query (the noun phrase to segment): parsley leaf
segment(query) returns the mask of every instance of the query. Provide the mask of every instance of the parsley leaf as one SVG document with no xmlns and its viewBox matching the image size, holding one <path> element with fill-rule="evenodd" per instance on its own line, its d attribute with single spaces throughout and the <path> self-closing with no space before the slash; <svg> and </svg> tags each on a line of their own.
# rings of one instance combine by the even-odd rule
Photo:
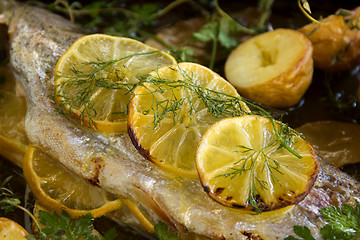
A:
<svg viewBox="0 0 360 240">
<path fill-rule="evenodd" d="M 161 222 L 159 222 L 154 228 L 155 232 L 155 236 L 159 239 L 157 240 L 178 240 L 178 239 L 177 235 L 175 235 L 171 234 L 171 230 L 170 229 L 165 223 Z"/>
<path fill-rule="evenodd" d="M 142 4 L 135 4 L 131 6 L 131 10 L 132 10 L 140 15 L 144 17 L 150 18 L 152 14 L 156 13 L 160 8 L 161 6 L 157 3 L 144 3 Z"/>
<path fill-rule="evenodd" d="M 42 230 L 42 232 L 52 239 L 56 240 L 59 239 L 77 239 L 81 237 L 85 240 L 89 240 L 98 239 L 98 237 L 91 235 L 93 229 L 92 222 L 92 217 L 90 213 L 80 217 L 76 220 L 72 220 L 67 212 L 63 211 L 61 215 L 54 213 L 53 214 L 45 211 L 39 211 L 40 222 L 45 226 Z"/>
<path fill-rule="evenodd" d="M 343 240 L 355 240 L 360 238 L 360 205 L 358 204 L 353 207 L 349 205 L 344 204 L 342 208 L 336 206 L 326 207 L 320 210 L 321 215 L 327 223 L 327 224 L 320 229 L 320 233 L 323 239 L 330 240 L 340 239 Z M 304 226 L 294 226 L 293 229 L 296 235 L 300 237 L 304 240 L 315 240 L 310 231 L 308 227 Z M 285 240 L 295 240 L 298 239 L 292 236 L 288 236 Z"/>
<path fill-rule="evenodd" d="M 112 228 L 108 230 L 103 234 L 103 239 L 106 240 L 115 240 L 118 234 L 116 228 Z"/>
<path fill-rule="evenodd" d="M 309 228 L 305 226 L 294 226 L 293 229 L 296 235 L 300 237 L 305 240 L 315 240 L 315 238 L 313 237 Z M 284 239 L 287 240 L 298 240 L 297 238 L 290 236 Z"/>
<path fill-rule="evenodd" d="M 227 49 L 237 46 L 238 43 L 237 40 L 229 35 L 229 28 L 231 28 L 231 24 L 227 19 L 223 18 L 222 17 L 220 21 L 214 21 L 210 22 L 205 25 L 197 32 L 193 33 L 193 38 L 197 40 L 202 42 L 215 41 L 219 41 L 221 45 Z"/>
<path fill-rule="evenodd" d="M 352 239 L 359 239 L 360 235 L 360 205 L 356 205 L 355 208 L 345 204 L 341 209 L 336 206 L 329 207 L 321 209 L 320 211 L 324 218 L 329 223 L 322 228 L 320 232 L 324 239 L 345 239 L 343 240 Z"/>
<path fill-rule="evenodd" d="M 210 22 L 205 25 L 197 32 L 193 33 L 193 37 L 197 40 L 203 42 L 211 41 L 216 39 L 218 34 L 217 34 L 219 26 L 219 23 L 214 21 L 212 22 Z"/>
<path fill-rule="evenodd" d="M 213 69 L 217 53 L 217 47 L 218 43 L 222 47 L 228 50 L 236 46 L 237 46 L 238 42 L 234 37 L 230 36 L 231 31 L 234 30 L 233 24 L 227 19 L 222 16 L 219 21 L 213 20 L 203 26 L 199 31 L 192 34 L 192 39 L 202 42 L 212 42 L 213 45 L 212 48 L 211 58 L 209 66 L 210 69 Z"/>
</svg>

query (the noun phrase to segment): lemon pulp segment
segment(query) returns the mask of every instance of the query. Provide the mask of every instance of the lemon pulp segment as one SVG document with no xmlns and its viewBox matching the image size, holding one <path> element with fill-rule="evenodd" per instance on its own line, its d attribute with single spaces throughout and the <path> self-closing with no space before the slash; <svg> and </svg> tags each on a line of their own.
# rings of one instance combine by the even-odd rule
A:
<svg viewBox="0 0 360 240">
<path fill-rule="evenodd" d="M 122 131 L 126 129 L 127 107 L 130 98 L 131 86 L 137 82 L 139 77 L 143 76 L 159 67 L 176 63 L 175 59 L 170 55 L 165 52 L 158 50 L 133 39 L 120 37 L 115 37 L 102 34 L 86 35 L 79 39 L 62 55 L 57 64 L 55 70 L 55 97 L 58 104 L 62 107 L 71 115 L 85 126 L 94 128 L 99 131 L 110 132 Z"/>
<path fill-rule="evenodd" d="M 303 139 L 297 135 L 292 135 L 289 144 L 290 148 L 300 154 L 301 158 L 297 157 L 282 146 L 276 136 L 270 119 L 260 116 L 249 115 L 240 117 L 224 119 L 211 126 L 204 135 L 199 145 L 197 152 L 196 164 L 202 184 L 211 197 L 220 203 L 227 206 L 252 210 L 268 211 L 284 207 L 301 201 L 307 194 L 313 185 L 317 175 L 319 167 L 313 148 Z M 275 123 L 280 133 L 280 123 Z"/>
<path fill-rule="evenodd" d="M 239 103 L 238 110 L 243 114 L 250 111 L 244 102 L 240 102 L 240 97 L 234 88 L 224 79 L 209 69 L 200 65 L 192 63 L 179 63 L 181 64 L 161 68 L 151 73 L 154 79 L 153 83 L 148 82 L 143 85 L 136 88 L 134 92 L 134 96 L 129 105 L 128 130 L 134 144 L 142 154 L 144 156 L 166 171 L 183 176 L 193 178 L 197 178 L 197 172 L 195 166 L 195 158 L 196 148 L 202 135 L 211 124 L 227 116 L 226 115 L 216 116 L 210 112 L 212 107 L 215 112 L 226 109 L 226 106 L 219 106 L 224 103 L 229 96 L 239 99 Z M 208 99 L 218 99 L 215 102 L 205 101 L 201 97 Z M 235 107 L 231 103 L 227 102 L 227 107 Z M 223 94 L 218 95 L 213 92 L 219 92 Z M 160 83 L 155 81 L 165 81 Z"/>
</svg>

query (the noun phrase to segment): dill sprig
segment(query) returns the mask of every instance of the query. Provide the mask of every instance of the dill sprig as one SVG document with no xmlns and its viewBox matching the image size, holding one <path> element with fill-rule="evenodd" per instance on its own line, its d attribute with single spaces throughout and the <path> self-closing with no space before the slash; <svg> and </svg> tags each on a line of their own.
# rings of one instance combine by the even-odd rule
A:
<svg viewBox="0 0 360 240">
<path fill-rule="evenodd" d="M 70 85 L 83 86 L 82 92 L 70 99 L 62 91 L 64 101 L 59 107 L 71 104 L 71 100 L 83 106 L 82 113 L 92 113 L 89 118 L 93 117 L 96 112 L 92 111 L 91 95 L 95 90 L 95 88 L 118 89 L 125 90 L 125 94 L 136 95 L 135 88 L 141 86 L 148 90 L 140 94 L 152 96 L 152 101 L 149 105 L 148 109 L 143 110 L 144 115 L 152 114 L 154 118 L 153 120 L 154 128 L 158 126 L 164 118 L 172 118 L 174 125 L 181 120 L 185 116 L 191 120 L 196 112 L 196 107 L 200 101 L 211 115 L 217 118 L 233 117 L 247 115 L 256 115 L 263 116 L 270 119 L 276 138 L 276 140 L 259 150 L 251 149 L 244 146 L 239 146 L 239 153 L 252 153 L 247 157 L 240 159 L 235 165 L 230 168 L 230 172 L 220 176 L 233 178 L 249 171 L 251 176 L 249 182 L 250 189 L 248 202 L 257 212 L 261 212 L 258 206 L 258 201 L 260 194 L 260 189 L 267 189 L 270 184 L 280 184 L 276 174 L 282 174 L 280 165 L 277 161 L 266 154 L 266 150 L 274 147 L 279 148 L 283 147 L 297 158 L 302 158 L 299 154 L 290 147 L 301 135 L 286 124 L 276 120 L 264 109 L 240 97 L 231 95 L 226 93 L 198 85 L 194 80 L 194 73 L 188 73 L 178 65 L 170 68 L 179 73 L 178 79 L 171 79 L 163 78 L 157 69 L 151 74 L 137 76 L 138 82 L 132 83 L 122 81 L 120 73 L 116 73 L 115 65 L 119 60 L 97 63 L 93 62 L 86 63 L 86 65 L 91 65 L 91 73 L 85 74 L 80 70 L 73 70 L 75 77 L 67 77 Z M 263 171 L 269 171 L 271 178 L 271 183 L 260 179 L 255 175 L 254 168 L 257 166 L 259 158 L 263 159 Z M 104 69 L 110 69 L 114 73 L 111 78 L 107 78 L 100 74 Z M 255 110 L 250 111 L 243 108 L 244 102 Z M 161 98 L 155 97 L 160 94 L 166 94 L 166 98 Z M 187 92 L 181 96 L 179 92 Z M 64 86 L 56 86 L 61 88 Z"/>
<path fill-rule="evenodd" d="M 233 179 L 240 176 L 245 173 L 249 172 L 250 175 L 249 180 L 249 194 L 247 200 L 247 204 L 251 205 L 257 214 L 263 212 L 258 206 L 261 193 L 257 186 L 259 186 L 261 190 L 267 190 L 270 185 L 281 184 L 278 178 L 277 179 L 277 174 L 283 174 L 280 170 L 280 163 L 276 159 L 272 158 L 266 154 L 265 150 L 281 147 L 278 140 L 276 140 L 258 150 L 242 145 L 237 146 L 240 150 L 234 151 L 242 155 L 247 154 L 249 155 L 239 159 L 230 169 L 230 173 L 221 174 L 216 177 L 223 177 Z M 255 175 L 255 166 L 256 168 L 262 159 L 262 167 L 261 171 L 266 171 L 270 174 L 271 182 L 268 182 L 259 178 L 259 177 Z"/>
<path fill-rule="evenodd" d="M 75 75 L 67 76 L 63 74 L 56 76 L 67 79 L 54 87 L 59 90 L 55 97 L 60 97 L 62 100 L 59 106 L 62 110 L 67 109 L 78 109 L 81 105 L 80 117 L 80 121 L 84 121 L 88 118 L 89 123 L 96 127 L 93 118 L 97 115 L 90 97 L 100 88 L 104 88 L 110 90 L 123 90 L 125 94 L 134 94 L 134 89 L 138 86 L 142 86 L 147 87 L 146 83 L 151 83 L 154 89 L 148 89 L 150 94 L 162 93 L 166 91 L 173 92 L 169 99 L 160 101 L 156 100 L 150 108 L 143 113 L 154 112 L 154 127 L 156 127 L 167 114 L 172 114 L 175 122 L 180 117 L 179 112 L 185 104 L 190 107 L 188 112 L 191 119 L 193 112 L 193 107 L 195 104 L 190 97 L 181 98 L 175 93 L 175 89 L 182 88 L 195 95 L 203 102 L 207 109 L 213 116 L 220 118 L 241 116 L 247 114 L 258 115 L 266 117 L 270 119 L 277 138 L 283 147 L 300 159 L 302 157 L 289 146 L 294 136 L 300 136 L 297 132 L 284 123 L 278 122 L 280 129 L 276 127 L 275 119 L 264 109 L 242 98 L 204 87 L 196 84 L 193 80 L 193 76 L 179 67 L 173 70 L 179 71 L 183 79 L 164 79 L 159 74 L 151 75 L 137 75 L 138 82 L 131 82 L 123 81 L 122 77 L 122 73 L 117 70 L 115 65 L 121 61 L 136 56 L 155 53 L 156 51 L 150 52 L 133 54 L 120 59 L 110 61 L 86 62 L 81 66 L 74 66 L 72 70 Z M 64 89 L 74 87 L 80 90 L 72 96 L 67 96 Z M 256 110 L 248 112 L 241 107 L 244 102 Z M 83 72 L 84 66 L 90 66 L 90 70 L 86 73 Z"/>
<path fill-rule="evenodd" d="M 129 81 L 128 76 L 118 68 L 116 66 L 122 62 L 133 57 L 149 55 L 165 51 L 159 50 L 153 51 L 131 54 L 122 58 L 106 61 L 99 59 L 96 61 L 84 62 L 79 66 L 73 65 L 71 70 L 72 74 L 68 75 L 61 73 L 55 76 L 55 80 L 60 78 L 64 79 L 59 84 L 55 85 L 55 97 L 62 99 L 59 104 L 61 112 L 66 114 L 67 113 L 77 112 L 80 122 L 83 123 L 88 122 L 87 126 L 92 126 L 96 128 L 96 124 L 93 118 L 97 115 L 92 98 L 98 90 L 104 89 L 113 90 L 123 90 L 125 95 L 132 91 L 137 84 Z M 67 89 L 76 89 L 75 93 L 71 96 L 66 93 Z M 120 113 L 127 114 L 126 110 Z"/>
<path fill-rule="evenodd" d="M 161 121 L 167 116 L 172 115 L 174 123 L 179 120 L 185 113 L 191 120 L 195 112 L 195 107 L 199 100 L 203 103 L 209 113 L 213 116 L 219 118 L 240 116 L 251 113 L 243 109 L 243 103 L 240 98 L 222 92 L 216 91 L 194 83 L 192 73 L 188 73 L 179 67 L 177 68 L 172 68 L 172 70 L 179 72 L 181 76 L 181 79 L 163 79 L 158 72 L 154 75 L 149 75 L 140 81 L 137 85 L 141 85 L 149 90 L 147 94 L 153 95 L 153 101 L 151 107 L 143 113 L 145 114 L 154 113 L 154 127 L 157 127 Z M 163 93 L 167 91 L 167 98 L 160 101 L 154 96 L 158 93 Z M 189 93 L 189 96 L 179 97 L 178 93 L 182 90 Z M 148 84 L 152 84 L 150 89 Z"/>
</svg>

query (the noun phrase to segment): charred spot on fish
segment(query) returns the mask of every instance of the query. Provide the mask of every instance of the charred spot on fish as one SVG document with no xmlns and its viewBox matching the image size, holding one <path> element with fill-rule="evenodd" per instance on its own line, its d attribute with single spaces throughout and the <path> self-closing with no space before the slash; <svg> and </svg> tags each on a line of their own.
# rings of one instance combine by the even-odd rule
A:
<svg viewBox="0 0 360 240">
<path fill-rule="evenodd" d="M 215 192 L 214 193 L 215 195 L 219 195 L 222 194 L 223 190 L 224 192 L 224 188 L 216 188 Z"/>
<path fill-rule="evenodd" d="M 96 157 L 92 159 L 91 162 L 93 162 L 95 166 L 94 169 L 94 174 L 92 178 L 87 180 L 89 183 L 96 186 L 100 186 L 99 176 L 101 168 L 103 167 L 103 158 L 100 157 Z"/>
<path fill-rule="evenodd" d="M 231 196 L 230 196 L 226 197 L 227 202 L 228 201 L 230 201 L 234 198 Z"/>
<path fill-rule="evenodd" d="M 241 231 L 242 234 L 248 238 L 245 239 L 252 240 L 263 240 L 263 238 L 257 234 L 256 234 L 249 232 L 245 231 Z"/>
</svg>

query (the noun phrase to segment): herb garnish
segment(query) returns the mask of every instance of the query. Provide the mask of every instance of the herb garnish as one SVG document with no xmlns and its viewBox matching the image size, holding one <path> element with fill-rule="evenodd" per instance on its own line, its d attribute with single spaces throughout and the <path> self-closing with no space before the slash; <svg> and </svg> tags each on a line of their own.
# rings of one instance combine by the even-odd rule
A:
<svg viewBox="0 0 360 240">
<path fill-rule="evenodd" d="M 117 60 L 93 62 L 85 62 L 84 65 L 91 68 L 88 74 L 81 71 L 83 66 L 75 66 L 72 70 L 75 76 L 67 76 L 60 74 L 55 78 L 63 78 L 68 79 L 54 87 L 60 90 L 56 96 L 64 99 L 59 108 L 67 106 L 71 108 L 77 108 L 77 106 L 82 106 L 80 119 L 85 120 L 84 115 L 88 114 L 91 125 L 95 124 L 91 118 L 96 115 L 91 103 L 90 98 L 97 88 L 105 88 L 111 90 L 124 90 L 126 94 L 133 94 L 136 86 L 143 86 L 147 83 L 151 83 L 158 87 L 150 91 L 150 94 L 178 88 L 185 88 L 199 97 L 203 102 L 211 114 L 216 117 L 230 117 L 241 116 L 245 114 L 249 114 L 265 116 L 271 120 L 277 137 L 283 147 L 299 158 L 302 158 L 288 146 L 293 136 L 299 134 L 284 123 L 280 123 L 281 126 L 280 131 L 276 128 L 275 119 L 264 109 L 242 98 L 237 97 L 196 85 L 192 79 L 191 75 L 185 73 L 180 67 L 175 69 L 183 76 L 184 80 L 180 80 L 164 79 L 158 76 L 147 75 L 143 76 L 137 75 L 138 83 L 123 82 L 121 78 L 121 73 L 118 73 L 114 65 L 118 62 L 130 57 L 145 54 L 150 54 L 153 52 L 134 54 Z M 189 99 L 177 98 L 175 96 L 165 102 L 158 102 L 145 112 L 149 112 L 153 110 L 155 114 L 154 123 L 155 128 L 169 111 L 173 114 L 174 119 L 178 116 L 177 112 L 186 101 L 190 108 L 192 104 Z M 80 91 L 74 97 L 68 97 L 62 88 L 76 86 Z M 242 101 L 256 110 L 248 112 L 241 108 Z M 105 69 L 116 74 L 99 74 Z"/>
<path fill-rule="evenodd" d="M 154 113 L 154 127 L 157 127 L 159 124 L 166 116 L 171 115 L 174 123 L 179 120 L 182 115 L 185 114 L 191 118 L 194 116 L 194 107 L 199 99 L 203 102 L 209 113 L 218 118 L 241 116 L 245 114 L 251 114 L 242 108 L 242 102 L 240 98 L 222 92 L 209 89 L 198 85 L 194 82 L 192 74 L 187 73 L 179 67 L 171 69 L 180 73 L 183 79 L 177 79 L 177 80 L 161 78 L 159 74 L 154 75 L 149 75 L 141 79 L 137 85 L 146 87 L 149 91 L 147 94 L 154 96 L 152 104 L 150 108 L 143 113 L 147 115 L 150 111 Z M 180 97 L 175 92 L 176 89 L 184 89 L 197 97 L 196 98 L 194 103 L 191 97 Z M 162 93 L 164 92 L 170 93 L 168 99 L 166 99 L 159 101 L 155 98 L 156 93 Z M 146 83 L 151 83 L 151 90 L 147 87 Z M 183 113 L 186 109 L 184 105 L 188 106 L 187 112 Z"/>
<path fill-rule="evenodd" d="M 353 207 L 347 204 L 343 204 L 342 208 L 335 206 L 326 207 L 321 209 L 320 212 L 322 216 L 327 223 L 320 229 L 320 233 L 323 239 L 329 240 L 333 239 L 350 240 L 355 240 L 360 238 L 360 205 L 358 204 Z M 305 226 L 294 226 L 293 229 L 296 235 L 300 237 L 304 240 L 315 240 L 315 238 L 313 237 L 309 228 Z M 288 236 L 285 240 L 301 240 L 292 236 Z"/>
<path fill-rule="evenodd" d="M 178 240 L 178 238 L 176 234 L 172 234 L 171 231 L 171 230 L 165 223 L 161 222 L 159 222 L 154 228 L 155 232 L 155 236 L 159 239 L 157 240 Z"/>
<path fill-rule="evenodd" d="M 198 32 L 193 33 L 193 38 L 201 42 L 212 42 L 212 48 L 210 62 L 208 67 L 211 69 L 214 69 L 215 61 L 217 57 L 218 45 L 229 51 L 235 47 L 239 44 L 238 40 L 233 36 L 239 32 L 246 33 L 251 35 L 255 35 L 265 31 L 265 23 L 270 13 L 271 7 L 274 0 L 262 0 L 258 1 L 258 6 L 262 13 L 259 19 L 258 23 L 256 27 L 247 27 L 242 25 L 236 21 L 224 11 L 221 8 L 217 0 L 215 0 L 215 11 L 210 18 L 208 23 L 203 26 Z"/>
<path fill-rule="evenodd" d="M 269 17 L 274 0 L 258 0 L 257 6 L 261 13 L 255 26 L 251 27 L 246 26 L 235 20 L 220 7 L 218 0 L 210 1 L 175 0 L 165 6 L 155 2 L 129 5 L 125 7 L 117 1 L 111 1 L 99 0 L 87 5 L 84 5 L 77 1 L 70 3 L 66 0 L 57 0 L 53 3 L 48 5 L 39 3 L 36 3 L 51 10 L 68 14 L 71 21 L 76 22 L 86 29 L 90 29 L 94 32 L 102 32 L 106 34 L 118 36 L 129 37 L 142 41 L 151 38 L 157 41 L 169 49 L 176 59 L 183 61 L 190 61 L 194 54 L 191 48 L 180 48 L 172 46 L 155 36 L 152 30 L 156 28 L 156 24 L 162 18 L 178 7 L 185 4 L 192 6 L 192 9 L 197 11 L 197 15 L 210 16 L 206 25 L 192 36 L 194 37 L 188 41 L 208 42 L 212 45 L 211 56 L 208 68 L 213 69 L 221 47 L 224 51 L 229 51 L 238 45 L 238 40 L 234 37 L 238 33 L 244 33 L 254 35 L 265 31 L 265 24 Z M 81 19 L 86 19 L 86 21 L 81 21 Z"/>
<path fill-rule="evenodd" d="M 99 88 L 103 88 L 111 90 L 120 90 L 124 91 L 124 94 L 131 93 L 136 84 L 129 80 L 125 73 L 116 67 L 117 64 L 132 57 L 149 55 L 164 51 L 158 50 L 156 51 L 152 51 L 132 54 L 122 58 L 108 61 L 104 61 L 99 59 L 95 62 L 84 62 L 79 66 L 73 65 L 71 70 L 74 74 L 70 76 L 61 73 L 55 76 L 55 80 L 59 78 L 63 78 L 62 83 L 55 86 L 55 89 L 57 93 L 55 97 L 62 98 L 63 101 L 60 104 L 60 108 L 61 112 L 66 113 L 65 109 L 68 108 L 71 113 L 73 109 L 80 110 L 79 118 L 82 124 L 83 123 L 88 120 L 88 125 L 96 128 L 96 124 L 93 119 L 97 113 L 94 107 L 94 102 L 90 99 Z M 66 89 L 70 89 L 72 88 L 77 89 L 77 93 L 73 96 L 68 96 L 65 92 Z M 86 73 L 82 72 L 84 68 L 90 69 Z M 125 108 L 123 112 L 119 112 L 116 114 L 123 114 L 127 112 Z"/>
<path fill-rule="evenodd" d="M 290 147 L 291 142 L 296 140 L 295 136 L 301 137 L 301 135 L 284 123 L 278 122 L 266 111 L 260 107 L 241 98 L 203 87 L 196 84 L 191 73 L 187 73 L 180 67 L 171 69 L 180 73 L 182 79 L 164 79 L 158 74 L 137 76 L 138 82 L 136 83 L 123 82 L 121 78 L 121 74 L 116 72 L 114 64 L 122 59 L 118 60 L 103 62 L 87 62 L 83 64 L 91 68 L 90 73 L 84 73 L 81 71 L 82 67 L 73 69 L 74 76 L 68 76 L 60 75 L 55 77 L 62 77 L 67 79 L 64 84 L 71 86 L 76 86 L 80 92 L 70 99 L 64 91 L 59 91 L 57 97 L 63 98 L 60 108 L 67 106 L 73 107 L 82 106 L 80 117 L 81 121 L 85 119 L 84 115 L 87 114 L 89 123 L 93 125 L 96 123 L 91 119 L 97 114 L 92 108 L 91 95 L 97 88 L 116 89 L 124 90 L 125 94 L 134 95 L 134 89 L 138 86 L 142 86 L 148 89 L 148 94 L 153 96 L 159 93 L 168 92 L 169 98 L 158 100 L 154 97 L 149 109 L 142 111 L 146 115 L 153 111 L 154 115 L 153 123 L 155 129 L 166 116 L 172 116 L 174 124 L 185 114 L 191 119 L 194 113 L 194 107 L 197 103 L 192 101 L 190 97 L 180 97 L 175 93 L 176 89 L 184 89 L 194 95 L 203 102 L 209 113 L 218 118 L 242 116 L 243 115 L 260 115 L 269 118 L 273 126 L 277 140 L 276 143 L 278 147 L 284 147 L 292 154 L 301 159 L 301 156 Z M 255 182 L 257 179 L 253 176 L 251 185 L 252 189 L 249 195 L 249 203 L 256 209 L 255 199 L 259 192 L 255 187 Z M 247 111 L 242 108 L 244 102 L 254 109 L 253 111 Z M 116 74 L 100 74 L 105 68 L 115 72 Z M 274 164 L 278 167 L 272 168 L 270 166 L 271 171 L 281 172 L 278 165 Z M 54 88 L 64 89 L 64 85 L 61 83 Z M 255 154 L 252 161 L 255 161 L 258 156 L 264 152 L 259 152 L 259 154 Z M 261 183 L 260 186 L 266 189 L 266 183 Z M 276 179 L 274 173 L 271 178 Z M 147 84 L 152 85 L 151 89 Z M 267 159 L 270 161 L 275 162 L 271 159 Z"/>
<path fill-rule="evenodd" d="M 257 150 L 242 145 L 238 146 L 239 150 L 234 152 L 242 153 L 240 154 L 248 153 L 249 155 L 245 157 L 240 159 L 231 167 L 231 172 L 217 176 L 218 177 L 229 177 L 232 179 L 240 175 L 249 171 L 250 175 L 249 183 L 250 189 L 248 198 L 247 203 L 254 207 L 254 210 L 258 213 L 262 212 L 257 206 L 257 195 L 260 195 L 260 192 L 256 186 L 259 185 L 261 189 L 265 189 L 267 190 L 269 186 L 275 183 L 282 185 L 281 184 L 275 174 L 284 174 L 279 170 L 280 166 L 277 160 L 270 157 L 265 152 L 278 147 L 278 141 L 274 141 L 261 149 Z M 259 158 L 265 159 L 264 160 L 262 171 L 266 169 L 269 173 L 271 178 L 271 183 L 260 179 L 254 174 L 254 170 L 256 163 Z M 251 162 L 248 168 L 246 167 L 248 162 Z"/>
<path fill-rule="evenodd" d="M 116 238 L 116 236 L 113 231 L 107 232 L 102 236 L 99 237 L 91 234 L 94 228 L 93 225 L 93 219 L 90 213 L 86 215 L 82 216 L 77 219 L 72 219 L 67 212 L 63 211 L 62 214 L 52 213 L 40 210 L 38 219 L 27 209 L 20 205 L 22 201 L 15 197 L 13 192 L 8 188 L 6 186 L 13 176 L 8 176 L 0 185 L 0 209 L 7 213 L 14 210 L 16 208 L 20 209 L 30 216 L 34 223 L 38 231 L 36 235 L 31 234 L 26 236 L 27 239 L 32 240 L 45 240 L 50 239 L 57 240 L 72 239 L 76 240 L 80 238 L 86 240 L 112 240 Z"/>
</svg>

